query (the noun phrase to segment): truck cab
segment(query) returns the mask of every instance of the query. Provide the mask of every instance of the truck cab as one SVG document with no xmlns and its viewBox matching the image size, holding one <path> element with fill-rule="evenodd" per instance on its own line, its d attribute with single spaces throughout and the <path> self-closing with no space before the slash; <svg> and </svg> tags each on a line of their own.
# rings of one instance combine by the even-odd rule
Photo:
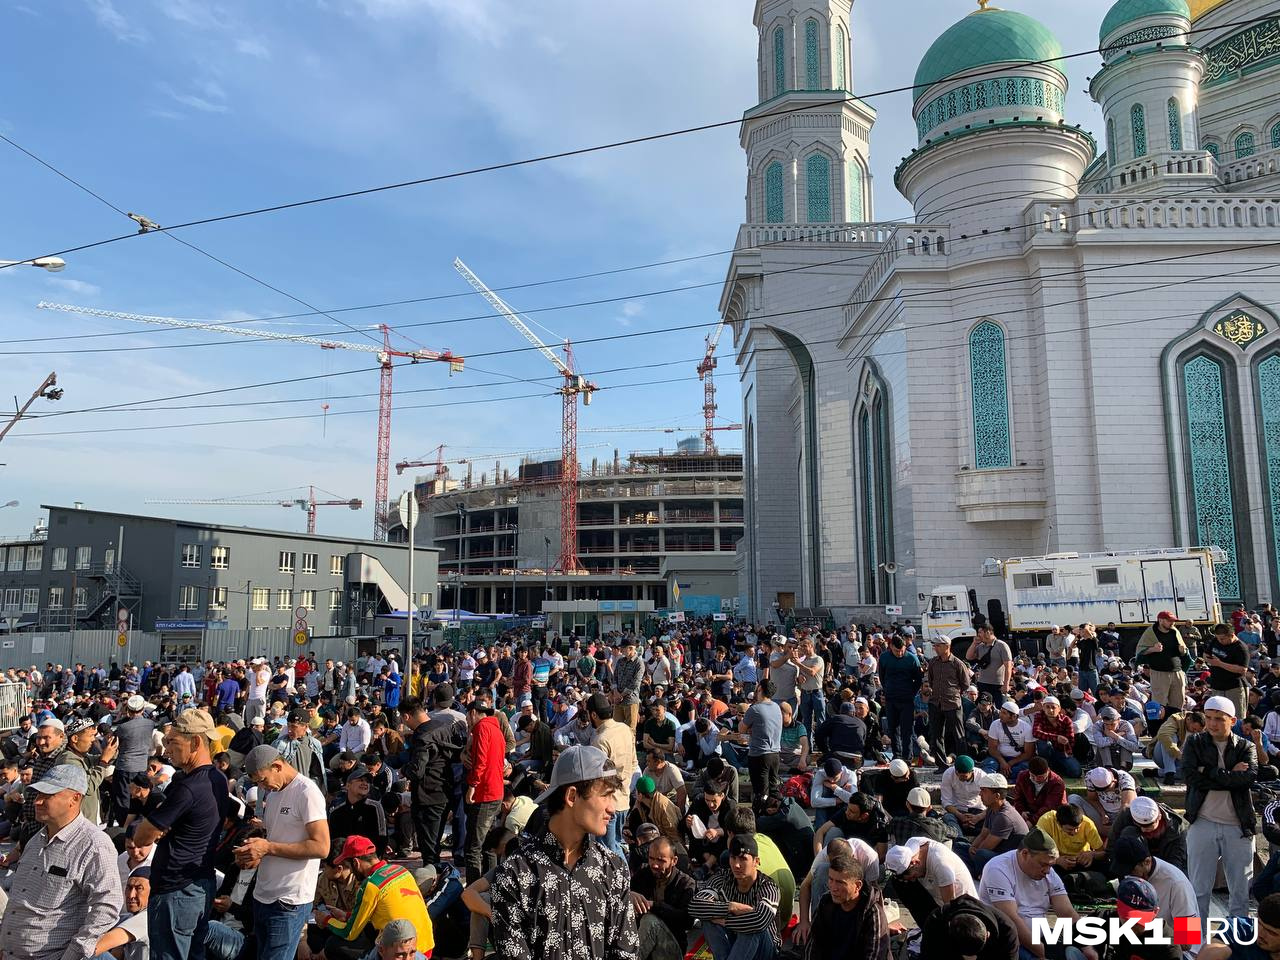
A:
<svg viewBox="0 0 1280 960">
<path fill-rule="evenodd" d="M 940 585 L 932 590 L 927 607 L 922 616 L 922 637 L 931 647 L 933 637 L 944 635 L 952 639 L 955 649 L 962 650 L 975 635 L 974 616 L 968 587 L 963 584 Z"/>
</svg>

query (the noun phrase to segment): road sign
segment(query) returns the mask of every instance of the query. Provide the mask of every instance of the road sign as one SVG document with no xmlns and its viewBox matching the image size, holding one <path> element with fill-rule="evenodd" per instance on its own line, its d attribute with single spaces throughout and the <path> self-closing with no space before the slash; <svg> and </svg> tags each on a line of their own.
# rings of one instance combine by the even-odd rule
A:
<svg viewBox="0 0 1280 960">
<path fill-rule="evenodd" d="M 293 636 L 293 642 L 298 646 L 305 646 L 309 641 L 309 636 L 306 630 L 297 630 Z"/>
<path fill-rule="evenodd" d="M 401 521 L 407 529 L 410 525 L 416 525 L 419 511 L 419 506 L 415 497 L 410 491 L 406 491 L 401 494 L 397 505 Z"/>
<path fill-rule="evenodd" d="M 117 645 L 122 648 L 128 646 L 128 635 L 124 632 L 120 632 L 117 637 Z"/>
<path fill-rule="evenodd" d="M 898 605 L 886 605 L 885 610 L 886 616 L 899 616 L 902 614 L 903 610 L 902 606 Z"/>
<path fill-rule="evenodd" d="M 307 609 L 303 607 L 299 606 L 294 611 L 296 621 L 305 621 L 307 617 Z"/>
<path fill-rule="evenodd" d="M 300 619 L 295 621 L 294 630 L 306 632 L 308 629 L 308 625 L 305 619 Z"/>
</svg>

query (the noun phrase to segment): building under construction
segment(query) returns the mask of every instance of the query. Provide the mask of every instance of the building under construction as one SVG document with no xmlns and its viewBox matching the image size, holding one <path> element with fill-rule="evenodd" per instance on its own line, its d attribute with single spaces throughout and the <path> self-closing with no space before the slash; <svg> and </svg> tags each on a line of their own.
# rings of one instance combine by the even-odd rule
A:
<svg viewBox="0 0 1280 960">
<path fill-rule="evenodd" d="M 568 573 L 556 568 L 561 551 L 561 460 L 524 461 L 514 473 L 503 469 L 477 476 L 472 465 L 466 477 L 433 476 L 419 478 L 414 488 L 423 509 L 415 532 L 418 544 L 440 548 L 439 606 L 483 613 L 534 615 L 544 612 L 544 600 L 554 601 L 551 608 L 564 610 L 567 601 L 622 603 L 618 610 L 679 609 L 702 613 L 733 609 L 738 596 L 735 554 L 744 529 L 742 453 L 705 452 L 697 437 L 680 442 L 674 452 L 638 453 L 581 466 L 577 489 L 577 554 L 582 570 Z M 391 539 L 407 539 L 407 532 L 392 511 Z"/>
</svg>

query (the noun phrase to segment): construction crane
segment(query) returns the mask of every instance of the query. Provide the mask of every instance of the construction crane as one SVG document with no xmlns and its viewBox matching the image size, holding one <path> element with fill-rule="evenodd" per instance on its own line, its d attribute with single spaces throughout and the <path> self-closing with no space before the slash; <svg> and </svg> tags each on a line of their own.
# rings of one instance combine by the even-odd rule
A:
<svg viewBox="0 0 1280 960">
<path fill-rule="evenodd" d="M 402 475 L 405 469 L 419 467 L 434 466 L 437 479 L 448 473 L 446 463 L 443 459 L 443 452 L 446 445 L 442 443 L 435 448 L 435 458 L 430 460 L 418 460 L 400 461 L 395 464 L 397 475 Z"/>
<path fill-rule="evenodd" d="M 337 349 L 376 354 L 380 370 L 379 411 L 375 476 L 374 540 L 386 540 L 388 528 L 389 459 L 392 405 L 392 380 L 393 358 L 407 359 L 412 363 L 427 361 L 448 363 L 450 373 L 463 371 L 465 359 L 448 350 L 438 351 L 426 349 L 407 351 L 393 349 L 390 344 L 390 328 L 383 323 L 376 328 L 382 333 L 382 345 L 334 340 L 244 327 L 114 311 L 41 301 L 38 308 L 88 316 L 131 321 L 185 329 L 193 329 L 265 340 L 303 343 L 329 350 Z"/>
<path fill-rule="evenodd" d="M 717 364 L 715 354 L 724 326 L 721 320 L 706 338 L 706 347 L 704 356 L 696 368 L 699 378 L 704 383 L 704 401 L 703 410 L 705 422 L 703 436 L 704 449 L 709 453 L 717 453 L 714 436 L 717 407 L 715 400 L 715 390 L 713 372 Z"/>
<path fill-rule="evenodd" d="M 667 434 L 695 432 L 699 427 L 676 427 L 615 427 L 585 428 L 580 432 L 610 434 L 652 432 L 661 432 Z M 728 424 L 701 428 L 715 432 L 742 430 L 742 424 Z M 713 449 L 706 452 L 717 452 Z"/>
<path fill-rule="evenodd" d="M 564 360 L 560 358 L 539 339 L 514 310 L 491 290 L 459 259 L 455 258 L 453 266 L 490 305 L 509 322 L 554 365 L 564 378 L 564 383 L 556 392 L 562 396 L 562 430 L 560 491 L 561 495 L 561 546 L 556 572 L 572 573 L 584 570 L 577 557 L 577 508 L 579 467 L 577 453 L 577 427 L 578 397 L 587 406 L 598 386 L 576 372 L 571 342 L 566 339 L 563 344 Z"/>
<path fill-rule="evenodd" d="M 307 534 L 315 534 L 316 528 L 317 508 L 324 506 L 344 506 L 354 511 L 363 508 L 363 501 L 359 499 L 338 499 L 317 501 L 315 497 L 315 486 L 309 486 L 307 498 L 269 500 L 217 499 L 151 499 L 144 501 L 149 504 L 217 505 L 230 506 L 278 506 L 288 508 L 300 507 L 307 513 Z"/>
<path fill-rule="evenodd" d="M 447 475 L 449 464 L 473 464 L 483 462 L 509 460 L 516 457 L 528 457 L 540 454 L 555 452 L 558 448 L 548 448 L 493 454 L 483 456 L 463 457 L 444 460 L 441 455 L 446 445 L 442 444 L 435 448 L 436 458 L 404 461 L 399 462 L 395 465 L 397 474 L 402 474 L 406 469 L 424 467 L 434 467 L 437 477 Z"/>
</svg>

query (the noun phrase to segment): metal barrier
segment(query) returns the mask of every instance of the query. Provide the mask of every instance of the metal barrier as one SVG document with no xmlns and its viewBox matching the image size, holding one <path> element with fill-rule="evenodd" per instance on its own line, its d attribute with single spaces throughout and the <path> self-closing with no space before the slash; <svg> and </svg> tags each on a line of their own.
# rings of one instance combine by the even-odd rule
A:
<svg viewBox="0 0 1280 960">
<path fill-rule="evenodd" d="M 0 688 L 0 730 L 16 729 L 19 725 L 19 718 L 29 713 L 28 691 L 25 685 L 12 683 L 1 683 Z"/>
</svg>

